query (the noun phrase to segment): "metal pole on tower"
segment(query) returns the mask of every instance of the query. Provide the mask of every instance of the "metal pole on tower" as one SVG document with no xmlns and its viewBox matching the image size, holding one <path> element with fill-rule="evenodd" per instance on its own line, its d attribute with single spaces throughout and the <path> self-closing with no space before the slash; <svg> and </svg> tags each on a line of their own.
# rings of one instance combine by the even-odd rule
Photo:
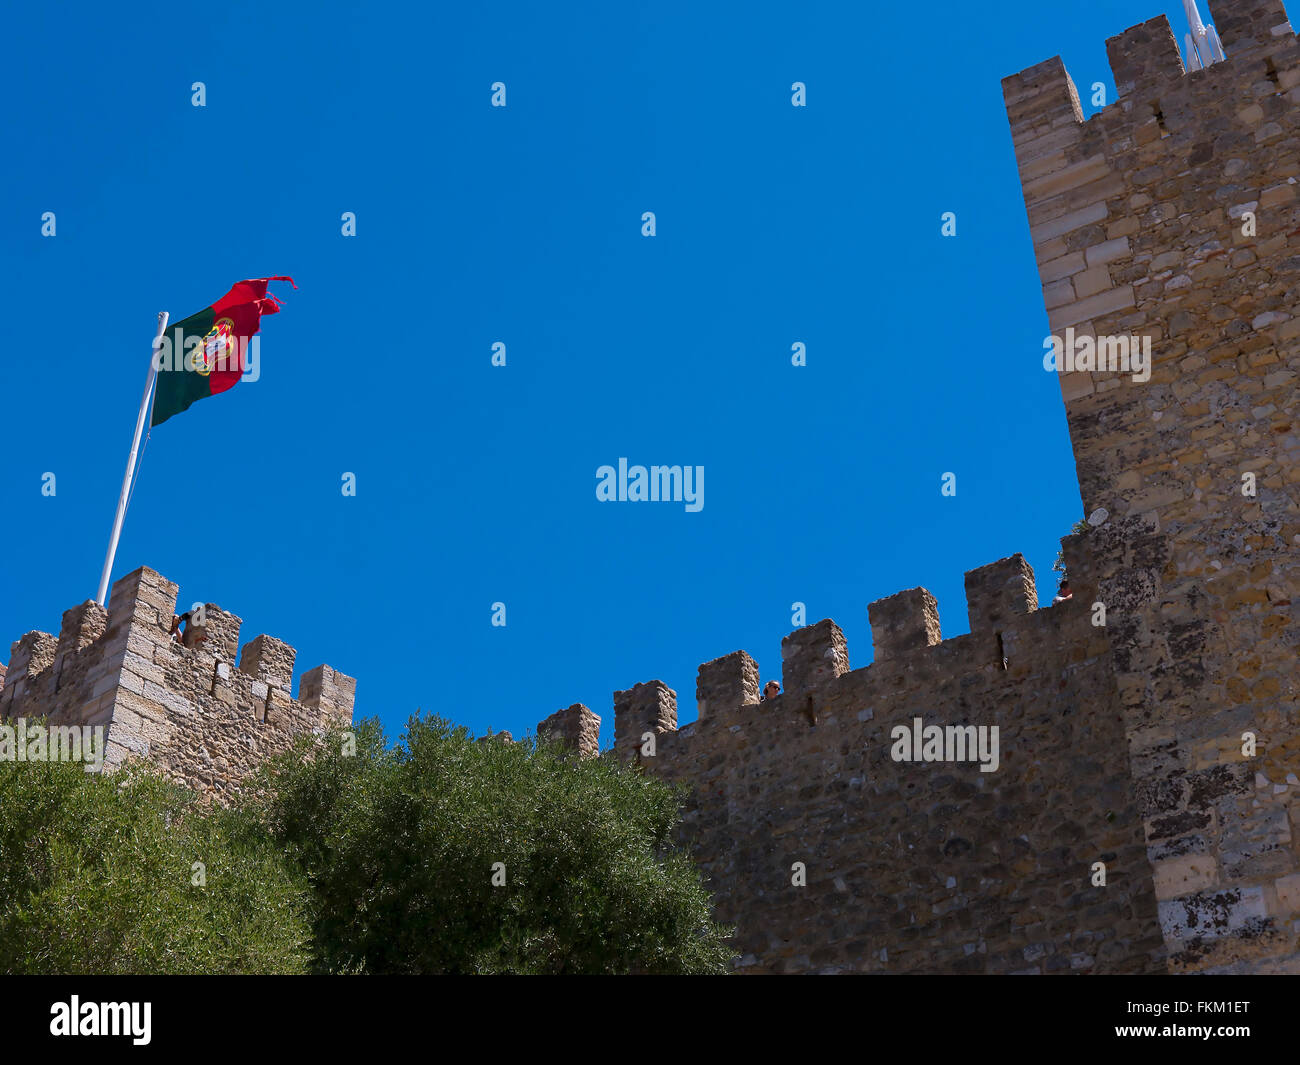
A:
<svg viewBox="0 0 1300 1065">
<path fill-rule="evenodd" d="M 157 350 L 167 326 L 169 314 L 166 310 L 158 313 L 158 327 L 151 353 L 146 383 L 138 415 L 121 491 L 117 505 L 109 545 L 95 601 L 101 606 L 105 605 L 113 565 L 132 485 L 141 437 L 151 406 L 150 402 L 157 371 Z"/>
</svg>

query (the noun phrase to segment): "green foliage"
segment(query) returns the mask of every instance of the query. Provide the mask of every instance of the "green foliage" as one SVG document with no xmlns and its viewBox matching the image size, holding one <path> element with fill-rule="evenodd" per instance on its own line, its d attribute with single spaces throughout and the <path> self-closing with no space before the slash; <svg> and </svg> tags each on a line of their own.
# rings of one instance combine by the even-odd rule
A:
<svg viewBox="0 0 1300 1065">
<path fill-rule="evenodd" d="M 555 748 L 490 739 L 479 743 L 437 716 L 411 718 L 402 745 L 388 749 L 377 720 L 355 727 L 356 754 L 344 754 L 345 732 L 326 738 L 323 748 L 306 745 L 268 766 L 245 809 L 306 872 L 316 896 L 316 970 L 326 972 L 417 973 L 724 973 L 731 951 L 725 943 L 726 930 L 714 924 L 696 866 L 671 841 L 679 810 L 678 796 L 667 785 L 603 759 L 579 760 Z M 504 863 L 504 886 L 492 885 L 494 863 Z"/>
<path fill-rule="evenodd" d="M 1063 548 L 1058 550 L 1058 554 L 1053 566 L 1053 571 L 1061 573 L 1061 580 L 1068 580 L 1068 575 L 1066 569 L 1066 565 Z M 1080 519 L 1075 522 L 1070 530 L 1071 534 L 1078 534 L 1088 531 L 1091 527 L 1086 520 Z"/>
<path fill-rule="evenodd" d="M 112 775 L 89 774 L 77 763 L 0 761 L 0 973 L 417 973 L 724 972 L 731 954 L 692 861 L 671 841 L 679 810 L 678 795 L 664 784 L 603 759 L 579 760 L 556 748 L 491 741 L 477 743 L 439 718 L 412 718 L 402 745 L 389 749 L 377 720 L 323 738 L 306 736 L 294 751 L 263 768 L 236 809 L 203 808 L 192 795 L 139 764 Z M 504 863 L 504 886 L 493 886 L 493 863 Z M 195 884 L 195 862 L 203 863 L 203 884 Z"/>
<path fill-rule="evenodd" d="M 0 760 L 0 972 L 53 974 L 196 973 L 290 973 L 307 971 L 310 933 L 309 894 L 301 877 L 293 873 L 254 824 L 225 810 L 202 811 L 192 796 L 150 771 L 129 768 L 111 776 L 85 772 L 80 764 L 65 762 L 17 762 Z M 195 886 L 194 862 L 204 863 L 205 886 Z"/>
</svg>

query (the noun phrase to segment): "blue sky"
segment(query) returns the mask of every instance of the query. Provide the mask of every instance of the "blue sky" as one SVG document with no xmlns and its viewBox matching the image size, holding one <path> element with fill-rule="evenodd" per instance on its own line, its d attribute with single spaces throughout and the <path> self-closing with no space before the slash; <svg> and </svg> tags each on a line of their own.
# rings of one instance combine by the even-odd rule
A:
<svg viewBox="0 0 1300 1065">
<path fill-rule="evenodd" d="M 214 302 L 237 279 L 290 273 L 281 315 L 263 321 L 260 379 L 198 404 L 151 433 L 113 577 L 146 563 L 181 584 L 181 602 L 213 601 L 243 617 L 242 641 L 266 631 L 298 647 L 298 672 L 324 661 L 359 678 L 357 710 L 396 731 L 416 708 L 520 735 L 555 710 L 581 700 L 601 715 L 610 742 L 613 690 L 658 677 L 678 691 L 681 722 L 694 719 L 697 664 L 743 647 L 776 679 L 795 601 L 844 627 L 854 668 L 871 661 L 869 602 L 921 584 L 937 595 L 945 637 L 967 631 L 962 572 L 1022 550 L 1049 597 L 1058 539 L 1082 513 L 1058 385 L 1040 366 L 1046 323 L 1000 89 L 1001 77 L 1061 53 L 1085 100 L 1097 80 L 1114 96 L 1104 39 L 1164 11 L 1182 36 L 1181 5 L 1155 0 L 1018 0 L 991 5 L 605 3 L 404 5 L 248 4 L 22 5 L 7 14 L 0 87 L 9 103 L 0 260 L 9 348 L 4 377 L 0 642 L 34 628 L 57 632 L 62 610 L 95 594 L 159 309 L 177 320 Z M 597 501 L 595 470 L 618 462 L 704 466 L 705 506 Z M 958 237 L 940 237 L 942 212 L 957 212 Z M 807 107 L 791 107 L 793 82 L 807 84 Z M 342 212 L 356 212 L 357 236 L 341 236 Z M 957 496 L 940 495 L 943 473 L 957 473 Z M 792 343 L 807 344 L 807 366 L 791 366 Z M 489 106 L 496 81 L 506 83 L 506 108 Z M 40 235 L 45 211 L 56 212 L 56 237 Z M 656 213 L 656 236 L 641 235 L 642 212 Z M 206 107 L 191 106 L 193 82 L 206 84 Z M 506 603 L 506 627 L 491 625 L 493 602 Z M 341 494 L 343 472 L 356 474 L 356 497 Z M 507 366 L 490 365 L 496 341 L 506 344 Z"/>
</svg>

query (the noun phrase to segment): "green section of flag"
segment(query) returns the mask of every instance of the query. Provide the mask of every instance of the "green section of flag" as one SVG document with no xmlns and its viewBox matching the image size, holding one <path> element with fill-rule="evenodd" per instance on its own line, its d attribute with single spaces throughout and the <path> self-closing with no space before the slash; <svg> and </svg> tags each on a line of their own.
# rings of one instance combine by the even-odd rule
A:
<svg viewBox="0 0 1300 1065">
<path fill-rule="evenodd" d="M 210 375 L 192 367 L 196 361 L 185 356 L 194 350 L 213 327 L 214 309 L 209 307 L 168 328 L 165 334 L 171 349 L 164 348 L 159 355 L 151 427 L 162 423 L 172 416 L 182 412 L 195 402 L 212 394 Z"/>
</svg>

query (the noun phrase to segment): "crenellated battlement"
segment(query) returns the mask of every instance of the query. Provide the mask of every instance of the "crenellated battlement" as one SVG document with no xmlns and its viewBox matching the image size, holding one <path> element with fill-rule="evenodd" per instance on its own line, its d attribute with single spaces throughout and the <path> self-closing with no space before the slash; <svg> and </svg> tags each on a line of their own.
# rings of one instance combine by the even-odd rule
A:
<svg viewBox="0 0 1300 1065">
<path fill-rule="evenodd" d="M 1051 331 L 1098 337 L 1148 337 L 1152 344 L 1152 382 L 1172 386 L 1178 361 L 1193 343 L 1237 342 L 1234 334 L 1200 333 L 1170 322 L 1188 295 L 1188 282 L 1218 281 L 1232 262 L 1247 265 L 1245 250 L 1256 244 L 1281 259 L 1295 252 L 1297 163 L 1292 148 L 1300 80 L 1300 48 L 1280 0 L 1220 0 L 1211 6 L 1227 58 L 1202 70 L 1186 71 L 1169 22 L 1163 15 L 1133 27 L 1105 42 L 1120 98 L 1085 120 L 1074 83 L 1058 56 L 1003 79 L 1003 89 Z M 1143 384 L 1124 374 L 1089 369 L 1060 373 L 1062 392 L 1072 419 L 1103 397 L 1110 405 L 1130 399 Z M 1092 454 L 1078 453 L 1086 509 L 1100 502 Z M 1293 338 L 1282 315 L 1259 330 L 1276 342 Z M 1257 217 L 1258 242 L 1241 232 L 1240 217 L 1248 209 Z M 1281 290 L 1256 301 L 1272 312 Z"/>
<path fill-rule="evenodd" d="M 683 833 L 709 879 L 720 920 L 737 923 L 738 969 L 840 971 L 1025 970 L 1049 936 L 1042 913 L 1064 904 L 1076 967 L 1108 972 L 1159 969 L 1164 956 L 1142 837 L 1132 795 L 1108 637 L 1081 596 L 1039 609 L 1033 572 L 1020 554 L 972 570 L 965 576 L 971 632 L 943 640 L 935 597 L 920 587 L 869 604 L 875 661 L 852 670 L 844 632 L 829 618 L 796 630 L 782 640 L 783 693 L 760 701 L 758 663 L 742 650 L 702 663 L 697 677 L 698 721 L 677 727 L 677 693 L 657 679 L 614 693 L 614 756 L 686 789 Z M 897 758 L 897 735 L 928 726 L 984 738 L 987 761 L 938 762 Z M 1113 534 L 1096 528 L 1062 541 L 1073 584 L 1085 594 L 1096 584 L 1095 543 L 1113 551 Z M 1109 862 L 1113 884 L 1104 904 L 1088 895 L 1087 870 L 1096 859 Z M 571 735 L 581 721 L 590 754 L 598 719 L 580 704 L 566 710 Z M 806 872 L 806 887 L 791 885 L 791 870 Z M 557 735 L 546 721 L 537 732 Z"/>
<path fill-rule="evenodd" d="M 1107 54 L 1117 90 L 1121 97 L 1157 92 L 1170 86 L 1185 74 L 1183 59 L 1167 16 L 1162 15 L 1130 28 L 1106 41 Z"/>
<path fill-rule="evenodd" d="M 1074 187 L 1066 173 L 1049 182 L 1044 179 L 1054 169 L 1045 160 L 1045 153 L 1073 144 L 1072 125 L 1105 125 L 1109 134 L 1127 119 L 1134 130 L 1145 125 L 1159 112 L 1179 113 L 1192 98 L 1203 103 L 1231 88 L 1233 98 L 1243 70 L 1260 73 L 1259 81 L 1248 81 L 1258 96 L 1268 96 L 1294 88 L 1296 80 L 1280 81 L 1282 66 L 1291 67 L 1290 57 L 1296 38 L 1282 0 L 1220 0 L 1209 5 L 1227 59 L 1200 70 L 1187 71 L 1178 42 L 1166 15 L 1155 17 L 1106 40 L 1106 52 L 1119 98 L 1084 121 L 1076 86 L 1058 56 L 1003 79 L 1003 91 L 1016 148 L 1034 147 L 1040 166 L 1021 173 L 1027 197 Z M 1186 112 L 1187 123 L 1198 122 L 1198 112 Z M 1153 107 L 1166 97 L 1170 106 Z"/>
<path fill-rule="evenodd" d="M 766 719 L 776 728 L 809 728 L 822 723 L 817 710 L 839 700 L 839 692 L 858 691 L 869 706 L 873 685 L 897 685 L 901 677 L 942 673 L 948 676 L 1003 671 L 1016 678 L 1032 670 L 1033 663 L 1018 653 L 1061 638 L 1063 612 L 1048 616 L 1039 611 L 1034 574 L 1021 553 L 965 573 L 970 633 L 943 640 L 936 599 L 924 588 L 911 589 L 870 603 L 874 664 L 851 671 L 845 633 L 829 618 L 795 630 L 782 639 L 782 693 L 772 700 L 761 699 L 759 663 L 742 649 L 701 664 L 696 680 L 697 722 L 677 728 L 677 693 L 661 680 L 647 681 L 614 693 L 614 751 L 621 760 L 649 763 L 639 752 L 650 733 L 658 740 L 673 737 L 662 750 L 679 752 L 682 743 L 706 742 L 721 721 L 729 728 L 743 720 Z M 580 703 L 539 722 L 536 732 L 577 747 L 581 736 L 583 755 L 596 753 L 599 718 Z M 1081 574 L 1075 583 L 1087 589 L 1090 564 L 1081 535 L 1063 540 L 1068 559 Z M 1078 625 L 1076 599 L 1059 606 Z"/>
<path fill-rule="evenodd" d="M 52 723 L 107 726 L 105 765 L 116 767 L 134 754 L 151 758 L 177 779 L 214 798 L 235 790 L 243 776 L 268 754 L 287 748 L 298 735 L 352 719 L 356 680 L 323 665 L 304 673 L 296 700 L 292 694 L 295 649 L 277 638 L 260 634 L 238 650 L 242 619 L 212 603 L 205 604 L 202 625 L 195 625 L 185 646 L 170 635 L 179 586 L 152 570 L 142 567 L 114 583 L 108 609 L 90 601 L 65 610 L 58 637 L 36 630 L 13 643 L 8 668 L 0 679 L 0 718 L 47 717 Z"/>
</svg>

